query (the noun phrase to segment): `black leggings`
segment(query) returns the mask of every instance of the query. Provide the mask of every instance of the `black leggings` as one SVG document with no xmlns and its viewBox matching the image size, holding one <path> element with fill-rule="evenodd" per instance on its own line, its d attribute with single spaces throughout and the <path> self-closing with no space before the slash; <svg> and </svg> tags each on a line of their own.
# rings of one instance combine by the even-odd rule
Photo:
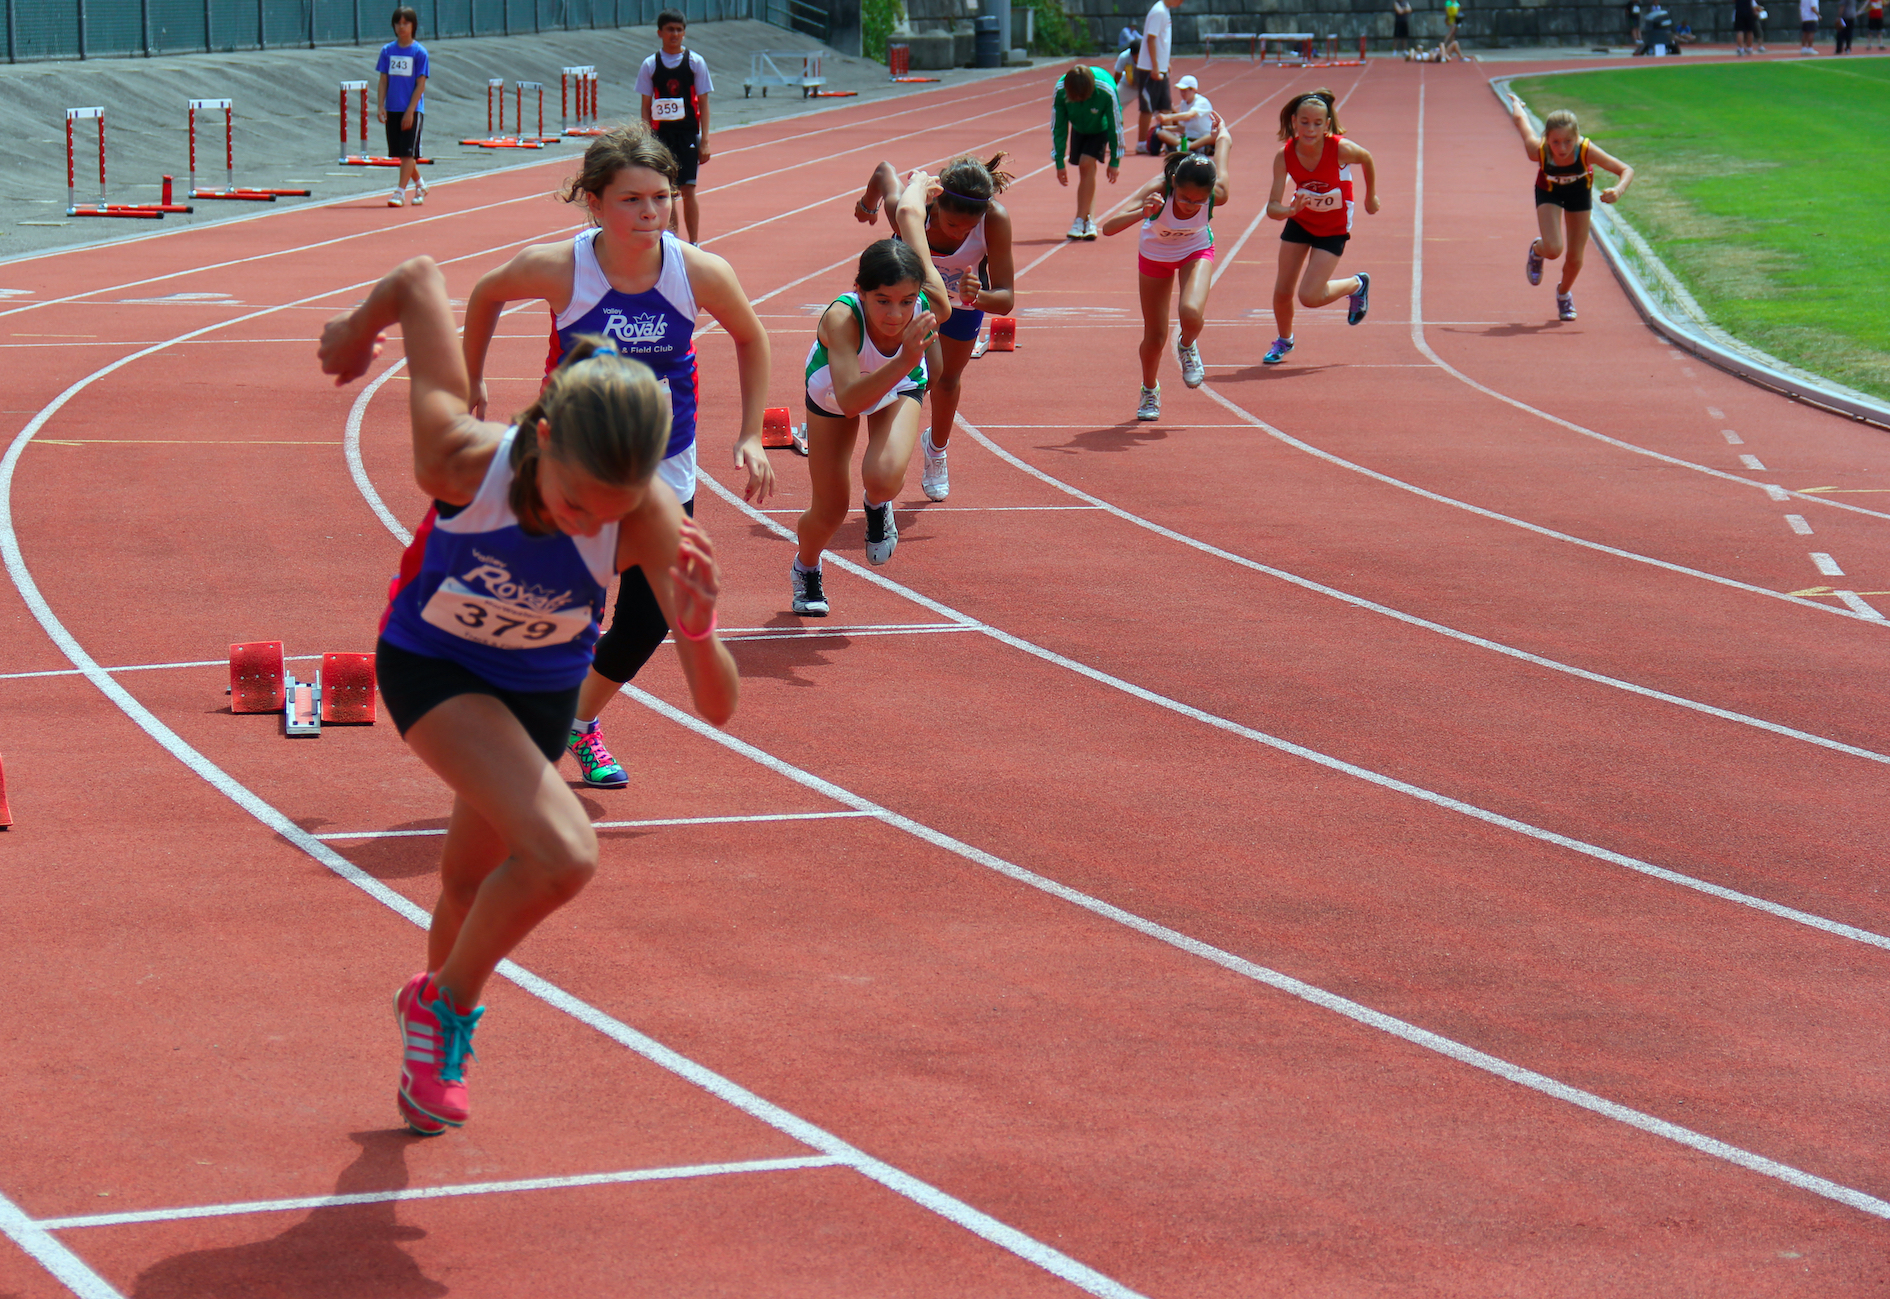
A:
<svg viewBox="0 0 1890 1299">
<path fill-rule="evenodd" d="M 619 588 L 610 626 L 597 642 L 592 667 L 600 675 L 620 685 L 632 679 L 671 631 L 641 567 L 633 567 L 620 575 Z M 693 519 L 694 497 L 682 505 L 685 513 Z"/>
</svg>

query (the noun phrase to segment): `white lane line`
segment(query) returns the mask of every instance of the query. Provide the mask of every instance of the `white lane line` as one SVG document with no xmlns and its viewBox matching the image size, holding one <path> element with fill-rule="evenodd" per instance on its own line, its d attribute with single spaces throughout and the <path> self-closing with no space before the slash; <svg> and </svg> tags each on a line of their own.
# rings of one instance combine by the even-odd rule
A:
<svg viewBox="0 0 1890 1299">
<path fill-rule="evenodd" d="M 1785 514 L 1784 519 L 1794 533 L 1801 536 L 1813 534 L 1813 530 L 1804 516 L 1797 514 Z"/>
<path fill-rule="evenodd" d="M 1844 572 L 1835 560 L 1829 553 L 1819 552 L 1810 552 L 1810 558 L 1820 573 L 1827 576 L 1843 576 Z"/>
<path fill-rule="evenodd" d="M 1729 445 L 1743 445 L 1743 440 L 1733 429 L 1722 429 L 1721 433 Z"/>
<path fill-rule="evenodd" d="M 1870 761 L 1890 765 L 1890 754 L 1882 753 L 1578 667 L 1450 627 L 1265 564 L 1155 523 L 1050 475 L 1009 452 L 960 417 L 957 422 L 979 444 L 1013 468 L 1118 519 L 1208 555 L 1338 601 L 1470 645 L 1569 676 Z"/>
<path fill-rule="evenodd" d="M 1747 453 L 1739 456 L 1740 461 L 1746 468 L 1757 471 L 1766 471 L 1766 466 L 1754 455 Z"/>
<path fill-rule="evenodd" d="M 1590 1112 L 1875 1216 L 1890 1219 L 1890 1202 L 1629 1107 L 1494 1056 L 1198 940 L 976 848 L 875 803 L 721 731 L 633 685 L 625 685 L 624 694 L 670 720 L 805 787 L 875 815 L 890 826 L 990 870 L 1243 977 L 1455 1061 Z"/>
<path fill-rule="evenodd" d="M 8 1199 L 0 1194 L 0 1230 L 24 1252 L 81 1299 L 124 1299 L 121 1293 L 90 1268 L 46 1228 L 33 1220 Z"/>
<path fill-rule="evenodd" d="M 998 629 L 828 550 L 822 554 L 847 572 L 947 618 L 978 626 L 983 634 L 1030 655 L 1148 703 L 1209 726 L 1417 800 L 1514 833 L 1831 934 L 1890 951 L 1890 937 L 1744 893 L 1635 858 L 1386 775 L 1188 705 Z M 706 474 L 702 479 L 721 499 L 790 542 L 795 539 L 791 530 L 757 512 L 713 477 Z M 1881 762 L 1890 758 L 1857 750 Z"/>
<path fill-rule="evenodd" d="M 1671 456 L 1606 435 L 1554 415 L 1484 385 L 1444 361 L 1426 342 L 1422 307 L 1423 265 L 1423 200 L 1425 180 L 1425 158 L 1424 139 L 1426 109 L 1425 86 L 1421 73 L 1418 98 L 1416 163 L 1413 199 L 1412 307 L 1410 334 L 1414 347 L 1440 369 L 1472 389 L 1554 425 L 1633 454 L 1643 456 L 1729 482 L 1770 491 L 1768 485 L 1704 465 Z M 1875 518 L 1890 519 L 1890 514 L 1846 504 L 1842 508 Z M 1800 496 L 1806 500 L 1824 500 L 1815 496 Z"/>
<path fill-rule="evenodd" d="M 1776 502 L 1786 502 L 1792 500 L 1792 494 L 1776 484 L 1767 484 L 1765 489 L 1769 498 Z"/>
<path fill-rule="evenodd" d="M 228 659 L 188 661 L 108 667 L 101 668 L 105 672 L 116 673 L 209 667 L 228 667 Z M 46 677 L 77 676 L 84 674 L 75 669 L 64 669 L 11 673 L 0 673 L 0 680 Z M 285 655 L 284 661 L 320 660 L 323 656 L 319 654 Z"/>
<path fill-rule="evenodd" d="M 45 1231 L 53 1231 L 232 1216 L 248 1214 L 307 1211 L 359 1205 L 598 1186 L 845 1166 L 845 1161 L 830 1155 L 632 1170 L 607 1173 L 442 1186 L 222 1204 L 38 1220 L 34 1225 Z"/>
<path fill-rule="evenodd" d="M 1884 615 L 1861 598 L 1854 592 L 1846 590 L 1837 590 L 1832 593 L 1849 607 L 1865 617 L 1880 620 L 1884 620 Z"/>
<path fill-rule="evenodd" d="M 1058 505 L 959 507 L 942 506 L 928 503 L 895 506 L 895 514 L 904 514 L 913 519 L 937 513 L 954 512 L 981 513 L 1040 512 L 1076 512 L 1095 511 L 1098 507 L 1087 505 L 1066 506 Z M 802 508 L 768 509 L 759 512 L 773 516 L 798 516 L 805 512 Z"/>
<path fill-rule="evenodd" d="M 669 827 L 701 825 L 806 821 L 857 818 L 872 814 L 851 810 L 832 810 L 819 812 L 717 816 L 615 821 L 592 821 L 592 827 L 599 829 Z M 446 827 L 424 829 L 347 832 L 325 832 L 312 836 L 321 841 L 358 841 L 400 838 L 441 837 L 446 834 Z"/>
<path fill-rule="evenodd" d="M 1095 1295 L 1136 1299 L 1136 1292 L 1038 1240 L 862 1150 L 658 1042 L 507 959 L 496 974 L 615 1041 L 766 1124 L 852 1167 L 868 1178 L 991 1243 Z M 51 639 L 104 695 L 161 747 L 276 834 L 424 931 L 432 921 L 427 911 L 358 868 L 220 768 L 173 731 L 104 670 L 74 638 L 47 604 L 23 559 L 11 513 L 11 489 L 19 458 L 36 433 L 70 400 L 101 379 L 166 345 L 131 353 L 75 382 L 33 417 L 0 458 L 0 556 L 21 597 Z M 28 1243 L 44 1237 L 28 1224 L 20 1229 Z M 213 324 L 178 337 L 180 341 L 224 326 Z M 271 308 L 222 323 L 231 324 L 279 309 Z M 0 1224 L 18 1241 L 13 1224 L 0 1215 Z"/>
<path fill-rule="evenodd" d="M 1705 408 L 1710 417 L 1716 420 L 1725 419 L 1724 412 L 1718 408 L 1709 406 Z"/>
</svg>

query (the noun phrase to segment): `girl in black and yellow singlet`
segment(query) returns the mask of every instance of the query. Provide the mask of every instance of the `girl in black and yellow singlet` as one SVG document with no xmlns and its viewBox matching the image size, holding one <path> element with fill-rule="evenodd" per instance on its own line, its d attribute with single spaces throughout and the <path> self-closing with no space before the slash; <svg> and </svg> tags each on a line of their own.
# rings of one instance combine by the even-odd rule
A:
<svg viewBox="0 0 1890 1299">
<path fill-rule="evenodd" d="M 1593 198 L 1593 172 L 1597 166 L 1618 176 L 1618 184 L 1600 191 L 1601 202 L 1614 204 L 1632 182 L 1635 169 L 1606 153 L 1580 134 L 1575 114 L 1562 109 L 1549 114 L 1539 137 L 1529 123 L 1527 111 L 1519 97 L 1510 95 L 1511 115 L 1530 159 L 1539 164 L 1535 187 L 1535 201 L 1540 235 L 1530 244 L 1525 271 L 1531 285 L 1540 284 L 1544 261 L 1566 257 L 1556 295 L 1558 318 L 1566 322 L 1576 319 L 1571 287 L 1581 271 L 1588 237 Z"/>
</svg>

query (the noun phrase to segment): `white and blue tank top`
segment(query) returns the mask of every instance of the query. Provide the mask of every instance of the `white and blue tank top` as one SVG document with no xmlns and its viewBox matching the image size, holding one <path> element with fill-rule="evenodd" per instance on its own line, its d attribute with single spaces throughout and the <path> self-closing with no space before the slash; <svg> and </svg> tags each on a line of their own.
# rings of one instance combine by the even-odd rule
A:
<svg viewBox="0 0 1890 1299">
<path fill-rule="evenodd" d="M 681 242 L 665 230 L 661 236 L 662 266 L 654 287 L 633 295 L 613 289 L 597 262 L 593 241 L 602 232 L 594 227 L 579 232 L 573 239 L 574 268 L 572 297 L 565 310 L 555 315 L 546 370 L 548 375 L 568 352 L 579 334 L 596 333 L 612 340 L 622 354 L 648 365 L 669 393 L 672 405 L 671 435 L 658 474 L 684 503 L 694 498 L 696 487 L 696 417 L 700 384 L 692 337 L 697 311 L 683 256 Z"/>
<path fill-rule="evenodd" d="M 617 553 L 619 526 L 614 520 L 593 537 L 526 534 L 510 506 L 511 450 L 517 426 L 506 431 L 472 503 L 458 508 L 435 502 L 417 530 L 392 581 L 380 634 L 401 650 L 456 662 L 502 690 L 555 691 L 579 686 L 589 669 Z"/>
</svg>

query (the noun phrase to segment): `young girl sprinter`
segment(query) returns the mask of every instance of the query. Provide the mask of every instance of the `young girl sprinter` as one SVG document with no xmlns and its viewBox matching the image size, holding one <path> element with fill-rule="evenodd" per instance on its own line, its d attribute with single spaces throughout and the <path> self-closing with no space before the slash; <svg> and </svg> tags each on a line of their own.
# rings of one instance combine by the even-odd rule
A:
<svg viewBox="0 0 1890 1299">
<path fill-rule="evenodd" d="M 921 440 L 923 456 L 921 487 L 929 500 L 945 501 L 950 490 L 947 448 L 962 390 L 962 376 L 971 358 L 986 313 L 1008 315 L 1015 303 L 1011 216 L 995 198 L 1013 179 L 1001 169 L 1004 152 L 986 162 L 967 156 L 948 163 L 935 180 L 916 170 L 903 188 L 889 163 L 880 162 L 855 208 L 856 218 L 873 225 L 880 207 L 893 214 L 893 234 L 921 253 L 934 274 L 930 282 L 945 295 L 937 308 L 939 340 L 927 358 L 932 411 L 930 434 Z"/>
<path fill-rule="evenodd" d="M 1177 278 L 1180 282 L 1178 355 L 1186 387 L 1199 387 L 1206 377 L 1197 342 L 1204 326 L 1214 250 L 1211 220 L 1215 207 L 1228 201 L 1233 141 L 1224 125 L 1215 137 L 1213 159 L 1193 152 L 1170 155 L 1161 174 L 1148 182 L 1103 221 L 1102 233 L 1109 237 L 1139 223 L 1138 282 L 1145 332 L 1140 344 L 1141 390 L 1136 419 L 1150 421 L 1160 418 L 1161 403 L 1158 371 L 1168 338 L 1170 301 Z"/>
<path fill-rule="evenodd" d="M 579 335 L 595 332 L 613 340 L 622 353 L 648 364 L 671 393 L 674 419 L 660 474 L 692 517 L 696 487 L 698 370 L 693 335 L 698 307 L 706 311 L 734 340 L 743 416 L 733 446 L 734 467 L 746 473 L 745 497 L 759 506 L 772 493 L 775 478 L 760 439 L 771 362 L 768 337 L 727 261 L 667 234 L 677 164 L 664 144 L 637 126 L 600 136 L 587 147 L 582 167 L 563 195 L 567 202 L 583 203 L 594 223 L 566 242 L 533 245 L 479 279 L 467 303 L 462 339 L 476 417 L 486 415 L 485 361 L 501 311 L 507 301 L 543 299 L 553 312 L 547 375 L 569 353 Z M 625 788 L 630 778 L 604 744 L 599 718 L 604 706 L 653 654 L 670 629 L 642 571 L 632 568 L 621 579 L 613 615 L 583 686 L 568 744 L 587 786 Z"/>
<path fill-rule="evenodd" d="M 454 792 L 425 967 L 398 992 L 395 1006 L 404 1051 L 397 1104 L 411 1129 L 431 1136 L 469 1118 L 465 1073 L 482 990 L 497 964 L 539 924 L 581 890 L 597 868 L 597 844 L 587 811 L 556 772 L 613 573 L 640 565 L 677 638 L 678 657 L 698 712 L 717 726 L 731 718 L 740 688 L 734 662 L 714 634 L 719 578 L 713 548 L 658 473 L 670 427 L 670 399 L 648 367 L 623 357 L 601 336 L 581 341 L 516 425 L 487 424 L 470 414 L 469 387 L 444 278 L 430 258 L 410 260 L 381 280 L 362 304 L 328 322 L 320 346 L 321 367 L 343 384 L 361 376 L 380 349 L 382 330 L 400 325 L 407 359 L 416 482 L 434 500 L 401 562 L 382 621 L 375 663 L 382 699 L 408 745 Z"/>
<path fill-rule="evenodd" d="M 1371 154 L 1344 137 L 1331 91 L 1321 89 L 1294 96 L 1281 110 L 1279 136 L 1284 146 L 1275 159 L 1267 215 L 1284 223 L 1273 301 L 1278 336 L 1263 358 L 1263 364 L 1280 364 L 1295 346 L 1293 327 L 1295 302 L 1311 309 L 1347 297 L 1347 324 L 1356 325 L 1365 319 L 1369 305 L 1369 274 L 1362 272 L 1335 282 L 1330 277 L 1351 235 L 1354 201 L 1351 167 L 1358 164 L 1365 182 L 1365 212 L 1376 215 L 1380 206 Z M 1296 187 L 1289 200 L 1285 187 L 1290 179 Z"/>
<path fill-rule="evenodd" d="M 1591 221 L 1594 167 L 1599 166 L 1619 177 L 1618 184 L 1600 191 L 1600 200 L 1614 204 L 1632 182 L 1635 169 L 1594 146 L 1579 130 L 1576 115 L 1566 110 L 1552 111 L 1544 121 L 1544 134 L 1536 136 L 1520 98 L 1510 95 L 1511 115 L 1530 159 L 1539 163 L 1534 194 L 1540 235 L 1531 243 L 1526 260 L 1526 276 L 1531 286 L 1541 283 L 1544 261 L 1566 257 L 1556 291 L 1557 315 L 1562 322 L 1578 319 L 1571 289 L 1582 268 Z"/>
<path fill-rule="evenodd" d="M 927 275 L 920 255 L 899 239 L 884 239 L 869 246 L 859 260 L 854 291 L 841 295 L 821 316 L 805 367 L 809 473 L 812 501 L 797 523 L 799 547 L 791 572 L 793 612 L 823 618 L 829 611 L 820 569 L 822 552 L 846 518 L 851 494 L 850 463 L 862 415 L 867 426 L 867 444 L 862 466 L 867 560 L 877 566 L 889 561 L 898 535 L 891 505 L 903 484 L 920 428 L 920 406 L 927 384 L 926 349 L 936 336 L 937 322 L 923 284 Z"/>
</svg>

